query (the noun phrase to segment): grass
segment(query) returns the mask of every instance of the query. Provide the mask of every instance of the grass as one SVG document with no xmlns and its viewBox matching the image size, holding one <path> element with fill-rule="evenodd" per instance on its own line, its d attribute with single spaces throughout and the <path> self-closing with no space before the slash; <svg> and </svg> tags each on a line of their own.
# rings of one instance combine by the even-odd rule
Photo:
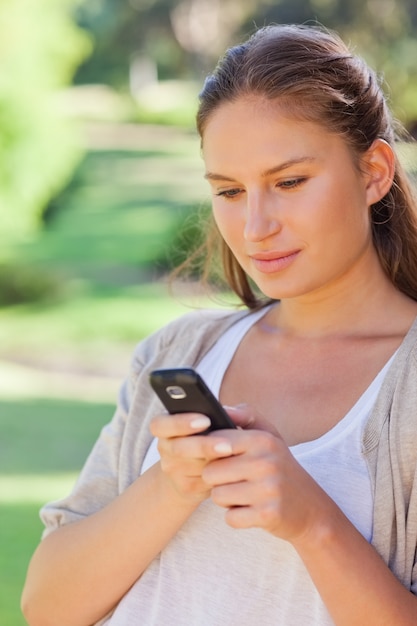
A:
<svg viewBox="0 0 417 626">
<path fill-rule="evenodd" d="M 19 626 L 25 623 L 19 609 L 19 600 L 27 566 L 42 531 L 38 510 L 45 502 L 66 495 L 101 428 L 112 416 L 118 383 L 127 371 L 133 347 L 141 338 L 187 309 L 170 298 L 164 285 L 150 280 L 161 274 L 155 264 L 166 265 L 166 251 L 181 218 L 199 205 L 204 197 L 198 142 L 192 134 L 168 129 L 161 135 L 154 129 L 125 129 L 103 149 L 93 147 L 79 167 L 67 193 L 55 199 L 49 208 L 46 228 L 13 248 L 14 258 L 21 264 L 54 274 L 61 283 L 59 297 L 43 303 L 21 305 L 0 309 L 0 446 L 0 625 Z M 99 128 L 100 141 L 107 130 Z"/>
<path fill-rule="evenodd" d="M 167 265 L 166 251 L 177 229 L 185 217 L 203 203 L 207 195 L 202 173 L 202 164 L 196 137 L 183 133 L 164 150 L 156 147 L 152 150 L 147 147 L 147 138 L 138 137 L 136 149 L 93 150 L 88 153 L 76 172 L 69 188 L 50 205 L 46 214 L 46 228 L 15 248 L 14 254 L 27 262 L 55 268 L 67 278 L 81 276 L 93 282 L 108 284 L 113 276 L 119 282 L 138 283 L 143 277 L 143 270 L 154 271 L 156 264 Z"/>
<path fill-rule="evenodd" d="M 50 299 L 38 304 L 0 308 L 0 358 L 26 363 L 50 364 L 61 369 L 77 367 L 101 372 L 114 363 L 113 371 L 124 372 L 134 344 L 149 332 L 185 310 L 184 306 L 170 298 L 160 279 L 169 264 L 170 251 L 184 218 L 204 204 L 208 190 L 203 180 L 198 138 L 191 132 L 181 129 L 90 123 L 85 127 L 90 149 L 74 175 L 69 188 L 51 203 L 46 213 L 46 227 L 25 241 L 15 245 L 13 255 L 15 262 L 36 272 L 52 274 L 56 288 Z M 159 299 L 160 305 L 154 306 L 155 298 Z"/>
<path fill-rule="evenodd" d="M 0 623 L 6 626 L 24 626 L 26 622 L 20 612 L 20 596 L 26 569 L 28 564 L 29 556 L 33 551 L 39 541 L 41 530 L 41 525 L 38 515 L 38 504 L 17 503 L 8 505 L 0 504 L 1 529 L 0 560 Z"/>
<path fill-rule="evenodd" d="M 30 365 L 60 372 L 75 372 L 105 376 L 120 377 L 125 376 L 135 344 L 156 329 L 195 307 L 209 306 L 214 307 L 219 305 L 202 295 L 186 293 L 175 298 L 169 295 L 166 287 L 159 283 L 92 292 L 90 290 L 75 292 L 72 296 L 52 305 L 22 305 L 0 309 L 0 359 L 24 365 Z M 0 379 L 0 395 L 2 392 L 2 383 Z"/>
<path fill-rule="evenodd" d="M 114 409 L 112 404 L 92 403 L 66 399 L 35 398 L 16 401 L 0 400 L 0 430 L 2 434 L 0 445 L 0 475 L 41 474 L 58 472 L 77 472 L 81 467 L 103 424 L 111 419 Z"/>
<path fill-rule="evenodd" d="M 9 626 L 21 626 L 25 623 L 19 609 L 20 596 L 29 559 L 41 537 L 42 527 L 39 517 L 39 509 L 46 501 L 66 495 L 74 482 L 75 478 L 102 426 L 111 418 L 114 408 L 111 404 L 84 402 L 74 400 L 45 398 L 14 401 L 0 400 L 0 430 L 2 434 L 0 445 L 0 514 L 1 524 L 0 549 L 0 623 Z"/>
</svg>

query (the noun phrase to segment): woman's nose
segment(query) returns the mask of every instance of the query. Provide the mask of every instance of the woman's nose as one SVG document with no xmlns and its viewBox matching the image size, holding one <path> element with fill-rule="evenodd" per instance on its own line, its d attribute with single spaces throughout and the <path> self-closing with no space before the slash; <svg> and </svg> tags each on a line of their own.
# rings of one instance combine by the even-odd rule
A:
<svg viewBox="0 0 417 626">
<path fill-rule="evenodd" d="M 261 241 L 281 230 L 282 226 L 278 217 L 278 207 L 276 206 L 277 198 L 271 198 L 267 193 L 253 192 L 247 194 L 247 200 L 245 221 L 244 236 L 245 240 L 251 242 L 256 242 Z"/>
</svg>

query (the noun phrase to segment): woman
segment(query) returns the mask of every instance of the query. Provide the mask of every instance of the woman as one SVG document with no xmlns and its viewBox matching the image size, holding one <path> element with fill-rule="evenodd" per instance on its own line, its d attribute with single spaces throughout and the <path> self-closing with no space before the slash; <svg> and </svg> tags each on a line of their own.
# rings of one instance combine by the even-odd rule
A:
<svg viewBox="0 0 417 626">
<path fill-rule="evenodd" d="M 416 410 L 417 406 L 417 225 L 411 192 L 395 153 L 394 125 L 374 73 L 333 34 L 321 29 L 296 26 L 272 26 L 259 30 L 249 41 L 228 51 L 202 90 L 198 122 L 207 179 L 212 189 L 214 221 L 221 236 L 225 277 L 247 307 L 244 312 L 193 312 L 139 344 L 113 420 L 103 431 L 70 497 L 44 507 L 45 537 L 32 559 L 22 600 L 29 625 L 230 625 L 409 625 L 417 623 L 417 486 L 415 482 L 417 446 Z M 196 366 L 240 428 L 199 435 L 208 427 L 208 418 L 197 414 L 165 415 L 149 386 L 148 375 L 154 367 Z"/>
</svg>

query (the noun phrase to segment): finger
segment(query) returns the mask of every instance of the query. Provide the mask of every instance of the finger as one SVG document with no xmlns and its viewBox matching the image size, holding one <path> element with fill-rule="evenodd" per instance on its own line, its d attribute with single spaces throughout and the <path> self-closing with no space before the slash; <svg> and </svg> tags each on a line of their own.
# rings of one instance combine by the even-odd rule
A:
<svg viewBox="0 0 417 626">
<path fill-rule="evenodd" d="M 263 528 L 265 525 L 263 519 L 261 519 L 256 509 L 250 506 L 233 506 L 235 507 L 228 508 L 225 514 L 225 522 L 231 527 L 236 529 L 259 528 Z"/>
<path fill-rule="evenodd" d="M 207 499 L 210 495 L 210 487 L 201 479 L 201 472 L 198 471 L 198 464 L 194 463 L 187 463 L 180 466 L 169 459 L 166 461 L 161 459 L 161 468 L 164 473 L 177 492 L 192 500 L 199 501 Z"/>
<path fill-rule="evenodd" d="M 225 518 L 226 523 L 232 528 L 241 529 L 253 527 L 253 515 L 252 510 L 246 506 L 242 506 L 238 507 L 231 508 L 226 511 Z"/>
<path fill-rule="evenodd" d="M 227 509 L 226 518 L 227 523 L 233 527 L 237 528 L 258 527 L 269 529 L 276 527 L 282 517 L 282 502 L 281 494 L 274 489 L 270 490 L 267 485 L 252 484 L 244 481 L 235 484 L 213 487 L 211 491 L 211 499 L 217 505 L 223 508 Z M 272 490 L 272 494 L 267 492 Z"/>
<path fill-rule="evenodd" d="M 227 412 L 233 421 L 238 427 L 243 428 L 249 428 L 253 426 L 255 422 L 255 414 L 252 410 L 250 406 L 245 404 L 234 406 L 224 406 L 224 408 Z"/>
<path fill-rule="evenodd" d="M 233 407 L 228 406 L 224 407 L 235 424 L 242 429 L 255 429 L 267 431 L 279 437 L 279 434 L 272 422 L 260 414 L 247 404 L 241 404 Z"/>
<path fill-rule="evenodd" d="M 206 449 L 208 457 L 214 459 L 224 457 L 231 457 L 246 456 L 253 459 L 265 457 L 265 455 L 274 454 L 282 448 L 287 449 L 282 439 L 269 432 L 261 430 L 226 429 L 221 431 L 214 431 L 205 436 L 207 442 Z"/>
<path fill-rule="evenodd" d="M 196 435 L 192 437 L 188 436 L 183 436 L 164 438 L 160 438 L 158 442 L 158 449 L 161 455 L 181 459 L 202 459 L 206 462 L 228 456 L 233 455 L 233 445 L 223 436 L 219 436 L 210 439 L 205 435 Z"/>
<path fill-rule="evenodd" d="M 223 482 L 215 485 L 207 479 L 207 475 L 203 469 L 202 477 L 206 484 L 211 485 L 213 492 L 213 500 L 220 506 L 227 508 L 235 506 L 260 506 L 266 503 L 279 502 L 283 492 L 282 479 L 274 474 L 270 474 L 266 476 L 261 476 L 259 480 L 251 480 L 251 473 L 241 472 L 238 479 Z"/>
<path fill-rule="evenodd" d="M 247 460 L 259 458 L 271 452 L 275 452 L 277 447 L 282 447 L 282 441 L 267 432 L 252 430 L 247 431 L 230 429 L 219 431 L 213 431 L 207 435 L 183 436 L 173 436 L 166 438 L 160 438 L 158 445 L 161 454 L 173 457 L 184 458 L 204 459 L 208 462 L 231 457 L 237 457 L 241 456 Z M 217 483 L 216 476 L 222 473 L 223 468 L 214 464 L 213 471 L 218 470 L 214 475 L 210 475 L 210 482 Z"/>
<path fill-rule="evenodd" d="M 174 472 L 180 472 L 189 476 L 201 476 L 204 468 L 207 463 L 207 459 L 202 456 L 197 456 L 198 452 L 192 451 L 188 453 L 183 452 L 172 449 L 171 442 L 174 441 L 180 441 L 177 439 L 171 440 L 159 440 L 158 448 L 160 453 L 160 458 L 161 466 L 165 472 L 171 473 Z"/>
<path fill-rule="evenodd" d="M 150 427 L 151 432 L 154 437 L 161 438 L 182 437 L 206 431 L 210 427 L 211 423 L 210 419 L 206 416 L 198 413 L 183 413 L 174 415 L 170 414 L 160 415 L 153 418 Z"/>
<path fill-rule="evenodd" d="M 248 506 L 252 503 L 252 498 L 250 493 L 251 489 L 247 482 L 238 482 L 240 483 L 226 484 L 212 487 L 211 496 L 214 503 L 224 508 Z"/>
<path fill-rule="evenodd" d="M 252 485 L 266 479 L 268 475 L 272 475 L 275 470 L 273 459 L 268 456 L 262 456 L 246 454 L 242 453 L 226 457 L 213 459 L 209 460 L 202 472 L 205 482 L 213 487 L 219 487 L 224 486 L 226 489 L 231 486 L 238 484 Z M 226 505 L 239 504 L 245 504 L 241 501 L 222 503 Z"/>
</svg>

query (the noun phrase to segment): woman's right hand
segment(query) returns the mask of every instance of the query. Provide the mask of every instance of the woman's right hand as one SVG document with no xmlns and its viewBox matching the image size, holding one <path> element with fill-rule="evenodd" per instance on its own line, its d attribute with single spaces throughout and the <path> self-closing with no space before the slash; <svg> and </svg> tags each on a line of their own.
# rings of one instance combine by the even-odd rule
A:
<svg viewBox="0 0 417 626">
<path fill-rule="evenodd" d="M 221 431 L 210 437 L 202 434 L 210 425 L 210 418 L 198 413 L 186 413 L 172 415 L 163 414 L 154 418 L 150 426 L 151 433 L 158 439 L 158 449 L 160 456 L 160 462 L 162 471 L 179 494 L 187 501 L 198 502 L 205 500 L 210 496 L 211 488 L 202 478 L 202 473 L 206 465 L 215 459 L 231 455 L 226 439 L 222 441 Z"/>
<path fill-rule="evenodd" d="M 201 477 L 203 469 L 210 460 L 229 455 L 215 451 L 219 442 L 231 449 L 224 434 L 212 438 L 202 434 L 211 422 L 200 414 L 183 414 L 176 416 L 163 415 L 155 418 L 151 427 L 152 433 L 158 438 L 161 461 L 142 474 L 119 495 L 99 510 L 72 523 L 65 524 L 50 534 L 40 544 L 31 561 L 22 602 L 27 622 L 33 626 L 50 624 L 71 625 L 96 623 L 114 607 L 132 586 L 152 561 L 171 540 L 196 508 L 210 493 L 210 488 Z M 72 599 L 69 606 L 68 597 Z"/>
</svg>

